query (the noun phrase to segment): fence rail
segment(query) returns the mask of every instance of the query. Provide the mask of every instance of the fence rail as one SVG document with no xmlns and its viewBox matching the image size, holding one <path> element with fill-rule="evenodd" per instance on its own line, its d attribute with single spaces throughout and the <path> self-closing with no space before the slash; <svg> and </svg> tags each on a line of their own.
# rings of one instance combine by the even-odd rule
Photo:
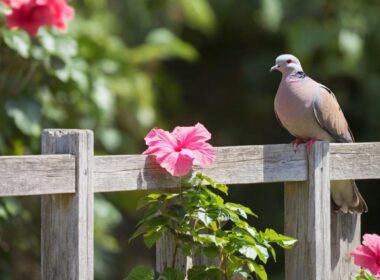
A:
<svg viewBox="0 0 380 280">
<path fill-rule="evenodd" d="M 222 147 L 217 147 L 217 160 L 211 167 L 203 170 L 207 174 L 218 181 L 230 184 L 248 184 L 293 181 L 303 181 L 308 180 L 307 155 L 302 144 L 295 154 L 290 144 Z M 0 156 L 0 196 L 38 195 L 60 193 L 75 193 L 75 156 L 65 154 L 63 155 L 6 156 Z M 150 158 L 144 155 L 116 155 L 114 156 L 94 156 L 94 192 L 133 191 L 131 190 L 169 188 L 178 186 L 178 181 L 163 170 Z M 380 142 L 368 143 L 330 144 L 330 180 L 356 179 L 380 179 Z"/>
<path fill-rule="evenodd" d="M 286 253 L 286 279 L 315 279 L 349 279 L 353 269 L 347 253 L 360 242 L 360 215 L 338 215 L 330 212 L 330 180 L 357 179 L 380 179 L 380 143 L 331 144 L 323 142 L 316 142 L 309 156 L 305 151 L 304 146 L 300 146 L 296 154 L 290 144 L 254 146 L 217 147 L 217 162 L 202 171 L 221 183 L 234 184 L 285 182 L 285 233 L 296 237 L 299 241 L 294 249 Z M 0 196 L 42 195 L 41 255 L 42 279 L 93 279 L 93 192 L 105 192 L 168 188 L 178 187 L 179 180 L 170 176 L 164 171 L 148 156 L 139 155 L 93 156 L 93 136 L 90 130 L 61 130 L 44 130 L 42 137 L 42 151 L 44 155 L 26 156 L 0 156 Z M 167 255 L 166 249 L 159 244 L 157 250 L 161 255 L 157 256 L 157 267 L 162 267 Z M 184 262 L 190 261 L 184 258 Z"/>
</svg>

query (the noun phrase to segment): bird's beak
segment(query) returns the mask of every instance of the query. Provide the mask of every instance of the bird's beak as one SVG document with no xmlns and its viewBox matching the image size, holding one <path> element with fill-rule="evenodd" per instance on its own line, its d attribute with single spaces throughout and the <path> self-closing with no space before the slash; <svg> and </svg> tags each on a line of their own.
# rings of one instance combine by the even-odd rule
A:
<svg viewBox="0 0 380 280">
<path fill-rule="evenodd" d="M 274 66 L 270 68 L 271 73 L 272 71 L 277 69 L 280 68 L 280 65 L 276 65 L 278 64 L 274 65 Z"/>
</svg>

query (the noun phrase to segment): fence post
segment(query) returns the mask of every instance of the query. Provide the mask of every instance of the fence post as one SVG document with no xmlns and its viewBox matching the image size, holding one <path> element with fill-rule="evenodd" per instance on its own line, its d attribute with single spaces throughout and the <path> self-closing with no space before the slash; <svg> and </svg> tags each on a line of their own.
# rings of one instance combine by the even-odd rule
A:
<svg viewBox="0 0 380 280">
<path fill-rule="evenodd" d="M 42 154 L 72 154 L 76 155 L 76 194 L 43 195 L 41 203 L 41 269 L 42 279 L 47 280 L 93 280 L 93 186 L 92 182 L 93 162 L 93 135 L 92 131 L 86 130 L 72 130 L 50 129 L 42 131 Z"/>
<path fill-rule="evenodd" d="M 349 214 L 331 213 L 331 214 L 331 259 L 332 279 L 354 279 L 354 275 L 359 275 L 359 270 L 358 266 L 355 266 L 349 254 L 354 248 L 360 244 L 360 238 L 361 240 L 360 232 L 361 214 Z"/>
<path fill-rule="evenodd" d="M 330 235 L 330 191 L 329 168 L 329 143 L 325 142 L 316 142 L 313 147 L 309 156 L 309 182 L 290 182 L 285 184 L 285 234 L 295 237 L 298 241 L 294 249 L 285 251 L 285 280 L 322 280 L 331 280 L 331 274 Z"/>
</svg>

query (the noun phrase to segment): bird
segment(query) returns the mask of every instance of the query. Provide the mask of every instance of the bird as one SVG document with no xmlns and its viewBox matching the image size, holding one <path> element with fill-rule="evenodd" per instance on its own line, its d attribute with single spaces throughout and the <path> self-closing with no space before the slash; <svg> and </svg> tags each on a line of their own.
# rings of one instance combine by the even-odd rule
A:
<svg viewBox="0 0 380 280">
<path fill-rule="evenodd" d="M 345 117 L 333 92 L 327 87 L 317 82 L 305 74 L 298 58 L 290 54 L 282 54 L 276 58 L 275 64 L 270 70 L 272 71 L 277 70 L 282 73 L 282 78 L 277 91 L 274 101 L 274 108 L 275 114 L 279 122 L 295 139 L 292 143 L 296 153 L 298 144 L 305 142 L 307 150 L 310 151 L 311 146 L 318 140 L 323 141 L 345 143 L 350 143 L 354 142 L 354 138 Z M 368 211 L 367 205 L 360 193 L 354 180 L 340 180 L 331 182 L 331 188 L 332 206 L 335 211 L 342 213 L 363 213 Z"/>
</svg>

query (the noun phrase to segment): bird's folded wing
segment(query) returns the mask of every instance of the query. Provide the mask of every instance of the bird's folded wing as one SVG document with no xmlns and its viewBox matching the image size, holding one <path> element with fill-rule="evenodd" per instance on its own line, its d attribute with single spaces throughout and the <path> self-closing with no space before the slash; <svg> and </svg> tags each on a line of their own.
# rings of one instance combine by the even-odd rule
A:
<svg viewBox="0 0 380 280">
<path fill-rule="evenodd" d="M 314 97 L 313 102 L 313 110 L 317 121 L 322 128 L 333 138 L 338 142 L 354 142 L 354 139 L 350 130 L 348 124 L 340 107 L 337 101 L 335 96 L 332 91 L 323 85 L 317 83 L 318 90 Z"/>
</svg>

